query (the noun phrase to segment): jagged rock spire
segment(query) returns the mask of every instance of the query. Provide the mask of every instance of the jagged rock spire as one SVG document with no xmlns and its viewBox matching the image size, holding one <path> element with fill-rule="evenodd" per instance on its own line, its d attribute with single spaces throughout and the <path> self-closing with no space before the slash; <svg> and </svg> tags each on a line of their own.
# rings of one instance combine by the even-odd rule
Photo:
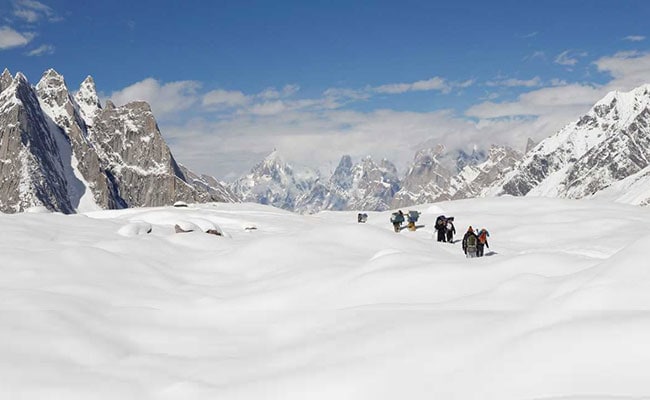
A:
<svg viewBox="0 0 650 400">
<path fill-rule="evenodd" d="M 3 72 L 0 76 L 0 92 L 4 91 L 6 88 L 10 86 L 13 81 L 13 78 L 10 72 L 6 67 Z"/>
<path fill-rule="evenodd" d="M 101 109 L 101 106 L 99 98 L 97 94 L 95 83 L 91 76 L 87 76 L 85 80 L 81 84 L 77 93 L 75 93 L 74 98 L 78 105 L 80 113 L 87 126 L 92 126 L 97 111 Z"/>
</svg>

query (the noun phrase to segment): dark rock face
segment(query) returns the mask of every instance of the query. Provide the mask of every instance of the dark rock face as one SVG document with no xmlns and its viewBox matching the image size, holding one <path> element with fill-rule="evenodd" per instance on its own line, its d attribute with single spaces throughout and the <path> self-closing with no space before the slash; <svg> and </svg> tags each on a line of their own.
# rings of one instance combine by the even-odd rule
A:
<svg viewBox="0 0 650 400">
<path fill-rule="evenodd" d="M 415 156 L 413 163 L 402 182 L 401 189 L 395 196 L 392 202 L 392 207 L 397 208 L 417 204 L 432 202 L 449 198 L 448 191 L 450 187 L 450 180 L 453 175 L 449 170 L 442 165 L 438 159 L 441 153 L 442 147 L 437 149 L 426 149 L 418 151 Z"/>
<path fill-rule="evenodd" d="M 22 74 L 18 73 L 9 86 L 4 89 L 0 95 L 0 212 L 18 212 L 35 205 L 43 205 L 51 209 L 69 213 L 74 211 L 68 195 L 66 179 L 57 143 L 49 129 L 50 123 L 40 109 L 36 93 Z"/>
<path fill-rule="evenodd" d="M 512 171 L 522 158 L 521 153 L 507 146 L 499 146 L 493 145 L 489 150 L 488 157 L 486 161 L 474 167 L 467 167 L 458 175 L 452 179 L 452 199 L 459 199 L 477 197 L 483 196 L 485 190 L 503 178 L 508 172 Z"/>
</svg>

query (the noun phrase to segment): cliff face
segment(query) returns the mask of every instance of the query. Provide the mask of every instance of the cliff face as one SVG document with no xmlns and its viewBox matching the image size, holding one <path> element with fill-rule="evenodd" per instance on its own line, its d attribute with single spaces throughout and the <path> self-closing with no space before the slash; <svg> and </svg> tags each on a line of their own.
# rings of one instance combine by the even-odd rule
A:
<svg viewBox="0 0 650 400">
<path fill-rule="evenodd" d="M 0 209 L 4 212 L 18 212 L 30 207 L 42 205 L 52 210 L 67 213 L 96 209 L 168 205 L 180 200 L 188 202 L 235 201 L 235 196 L 216 180 L 206 185 L 206 180 L 189 179 L 176 162 L 161 134 L 149 105 L 143 102 L 133 102 L 120 107 L 108 104 L 106 108 L 101 108 L 92 77 L 87 77 L 74 97 L 70 93 L 63 77 L 54 70 L 47 70 L 36 87 L 32 87 L 24 76 L 18 73 L 14 79 L 6 69 L 0 77 L 0 198 Z"/>
</svg>

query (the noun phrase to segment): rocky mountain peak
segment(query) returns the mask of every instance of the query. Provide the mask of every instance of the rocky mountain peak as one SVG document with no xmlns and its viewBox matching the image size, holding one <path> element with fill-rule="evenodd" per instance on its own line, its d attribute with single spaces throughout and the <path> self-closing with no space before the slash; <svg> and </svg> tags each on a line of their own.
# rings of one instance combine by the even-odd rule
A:
<svg viewBox="0 0 650 400">
<path fill-rule="evenodd" d="M 37 83 L 36 88 L 39 98 L 42 102 L 46 103 L 48 107 L 52 109 L 63 108 L 67 108 L 67 113 L 71 115 L 73 111 L 70 95 L 63 76 L 54 70 L 49 68 L 43 75 L 39 82 Z"/>
<path fill-rule="evenodd" d="M 318 173 L 307 168 L 298 168 L 294 170 L 292 166 L 286 163 L 278 151 L 274 150 L 261 162 L 252 168 L 249 174 L 235 181 L 232 186 L 232 190 L 237 196 L 245 201 L 253 201 L 263 204 L 269 204 L 281 208 L 293 210 L 299 198 L 310 192 L 319 179 Z"/>
<path fill-rule="evenodd" d="M 525 148 L 525 153 L 527 153 L 535 147 L 536 147 L 537 143 L 532 138 L 528 138 Z"/>
<path fill-rule="evenodd" d="M 87 125 L 92 126 L 95 115 L 100 108 L 101 110 L 101 104 L 96 89 L 95 82 L 91 76 L 87 76 L 85 80 L 81 84 L 79 90 L 75 93 L 74 98 L 78 105 L 80 113 L 86 124 Z"/>
<path fill-rule="evenodd" d="M 6 88 L 10 86 L 13 81 L 13 78 L 10 72 L 6 67 L 3 72 L 0 76 L 0 92 L 4 91 Z"/>
<path fill-rule="evenodd" d="M 50 68 L 45 71 L 43 75 L 43 78 L 54 79 L 63 79 L 63 76 L 57 72 L 57 71 L 52 68 Z"/>
<path fill-rule="evenodd" d="M 330 185 L 341 190 L 347 190 L 351 188 L 353 179 L 352 174 L 352 168 L 353 166 L 351 157 L 348 155 L 344 155 L 341 159 L 330 180 Z"/>
<path fill-rule="evenodd" d="M 26 76 L 21 72 L 17 72 L 14 78 L 14 82 L 20 84 L 25 84 L 29 85 L 29 82 Z"/>
</svg>

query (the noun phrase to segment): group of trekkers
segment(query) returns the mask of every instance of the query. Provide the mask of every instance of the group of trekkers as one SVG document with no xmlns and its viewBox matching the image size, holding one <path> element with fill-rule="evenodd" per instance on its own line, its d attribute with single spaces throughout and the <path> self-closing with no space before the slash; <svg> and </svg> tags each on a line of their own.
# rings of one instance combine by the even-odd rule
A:
<svg viewBox="0 0 650 400">
<path fill-rule="evenodd" d="M 453 236 L 456 232 L 453 222 L 455 217 L 446 217 L 443 215 L 437 216 L 436 222 L 434 228 L 437 232 L 437 242 L 444 242 L 453 243 Z"/>
<path fill-rule="evenodd" d="M 402 228 L 402 224 L 405 220 L 405 216 L 407 220 L 407 228 L 411 231 L 415 231 L 417 228 L 416 223 L 420 216 L 420 212 L 416 211 L 408 211 L 408 214 L 404 214 L 400 209 L 398 212 L 393 213 L 390 220 L 393 225 L 395 232 L 400 232 Z"/>
<path fill-rule="evenodd" d="M 484 254 L 484 247 L 490 248 L 487 239 L 489 237 L 489 233 L 484 227 L 476 232 L 475 232 L 471 225 L 468 229 L 463 238 L 462 245 L 464 252 L 468 258 L 478 257 L 482 257 Z"/>
<path fill-rule="evenodd" d="M 470 225 L 462 240 L 462 248 L 467 258 L 481 257 L 484 256 L 484 251 L 485 247 L 489 248 L 488 240 L 489 232 L 484 228 L 475 231 Z M 456 232 L 454 224 L 454 217 L 447 217 L 441 215 L 437 217 L 434 228 L 437 233 L 437 241 L 440 242 L 454 243 L 453 237 Z M 409 230 L 415 231 L 417 227 L 415 224 L 421 214 L 417 211 L 410 211 L 405 215 L 400 209 L 397 212 L 393 213 L 391 219 L 395 232 L 400 232 L 403 227 L 402 224 L 406 218 L 408 222 L 407 226 Z"/>
</svg>

